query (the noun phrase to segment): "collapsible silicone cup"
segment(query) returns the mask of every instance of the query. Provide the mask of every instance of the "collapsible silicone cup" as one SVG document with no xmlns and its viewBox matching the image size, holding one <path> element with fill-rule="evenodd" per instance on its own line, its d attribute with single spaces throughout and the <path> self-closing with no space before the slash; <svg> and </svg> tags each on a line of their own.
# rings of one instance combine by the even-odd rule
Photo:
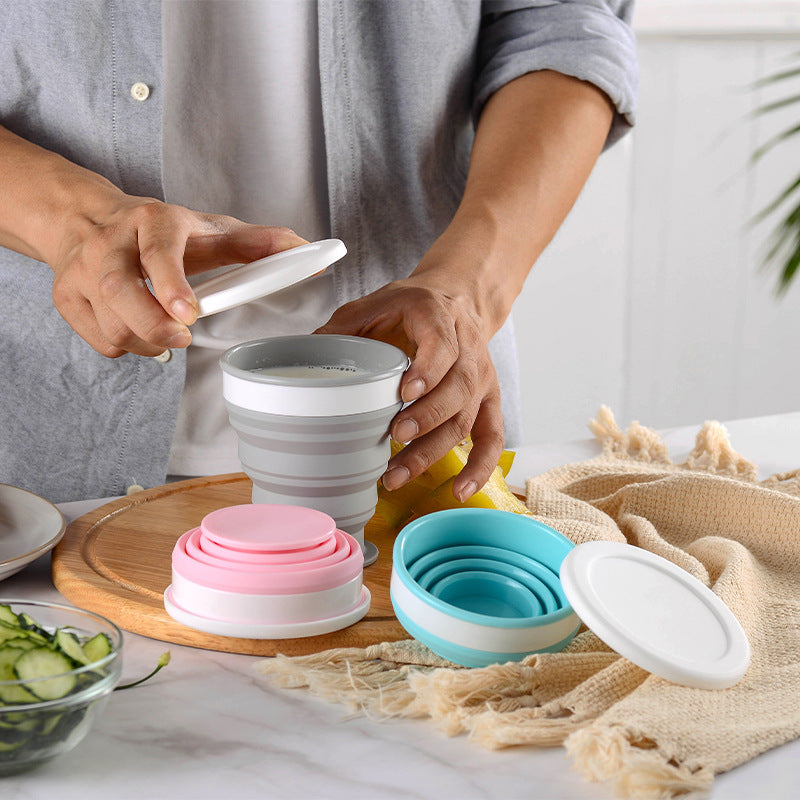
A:
<svg viewBox="0 0 800 800">
<path fill-rule="evenodd" d="M 377 548 L 364 541 L 364 527 L 374 513 L 377 502 L 377 480 L 385 470 L 390 455 L 389 424 L 402 405 L 399 392 L 402 376 L 410 361 L 403 351 L 385 343 L 360 337 L 332 335 L 298 335 L 257 340 L 237 345 L 224 353 L 220 361 L 223 372 L 223 394 L 231 424 L 238 436 L 238 453 L 243 469 L 253 482 L 253 503 L 284 503 L 317 509 L 333 517 L 338 528 L 355 536 L 365 553 L 365 564 L 377 558 Z M 346 368 L 347 372 L 330 371 L 322 378 L 253 371 L 297 366 Z"/>
<path fill-rule="evenodd" d="M 199 527 L 185 532 L 177 541 L 172 554 L 172 583 L 165 592 L 164 605 L 169 614 L 179 622 L 210 633 L 251 638 L 290 638 L 328 633 L 354 623 L 363 617 L 369 608 L 370 594 L 362 584 L 363 556 L 359 543 L 348 534 L 335 528 L 333 519 L 319 511 L 300 507 L 271 504 L 248 504 L 221 509 L 206 516 Z M 270 556 L 279 560 L 265 562 Z"/>
<path fill-rule="evenodd" d="M 483 572 L 491 572 L 515 580 L 524 586 L 536 597 L 540 607 L 539 614 L 554 612 L 562 605 L 551 588 L 537 577 L 519 568 L 501 561 L 479 558 L 465 558 L 449 559 L 445 558 L 417 576 L 409 569 L 409 572 L 416 580 L 422 589 L 433 593 L 431 587 L 443 578 L 467 570 L 479 570 Z"/>
<path fill-rule="evenodd" d="M 445 576 L 434 583 L 429 590 L 430 594 L 448 604 L 473 613 L 493 617 L 529 619 L 541 615 L 542 607 L 536 595 L 520 582 L 498 573 L 475 570 L 464 570 Z"/>
<path fill-rule="evenodd" d="M 580 621 L 567 602 L 553 612 L 533 617 L 513 617 L 478 614 L 444 602 L 421 588 L 409 573 L 408 566 L 427 554 L 447 547 L 496 547 L 520 553 L 556 573 L 567 553 L 573 548 L 572 543 L 552 528 L 523 515 L 491 509 L 461 508 L 432 513 L 411 522 L 398 535 L 394 547 L 390 595 L 398 620 L 409 633 L 442 657 L 465 666 L 482 666 L 521 659 L 534 652 L 556 652 L 566 646 L 580 627 Z"/>
</svg>

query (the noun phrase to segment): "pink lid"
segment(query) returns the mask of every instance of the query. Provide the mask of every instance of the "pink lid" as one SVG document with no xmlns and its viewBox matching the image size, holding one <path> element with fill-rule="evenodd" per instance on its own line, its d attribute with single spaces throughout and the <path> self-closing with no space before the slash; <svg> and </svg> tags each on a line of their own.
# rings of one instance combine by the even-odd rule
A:
<svg viewBox="0 0 800 800">
<path fill-rule="evenodd" d="M 210 513 L 202 520 L 201 529 L 205 537 L 215 543 L 234 550 L 264 553 L 310 548 L 322 544 L 329 538 L 336 528 L 334 520 L 323 512 L 299 506 L 272 504 L 245 504 L 223 508 Z"/>
</svg>

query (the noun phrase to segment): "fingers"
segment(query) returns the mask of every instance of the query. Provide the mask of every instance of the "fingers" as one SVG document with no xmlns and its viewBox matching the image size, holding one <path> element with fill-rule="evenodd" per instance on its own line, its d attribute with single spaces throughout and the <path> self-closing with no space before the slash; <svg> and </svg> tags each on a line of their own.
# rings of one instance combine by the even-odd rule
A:
<svg viewBox="0 0 800 800">
<path fill-rule="evenodd" d="M 195 274 L 209 269 L 209 265 L 219 266 L 237 263 L 245 263 L 269 256 L 281 251 L 309 243 L 289 228 L 247 224 L 231 217 L 212 215 L 197 215 L 201 226 L 188 238 L 183 256 L 183 262 L 186 274 Z"/>
<path fill-rule="evenodd" d="M 486 346 L 471 318 L 427 314 L 417 322 L 414 334 L 418 344 L 416 356 L 405 377 L 401 392 L 403 400 L 412 403 L 396 415 L 391 430 L 395 441 L 409 444 L 392 461 L 384 478 L 386 488 L 396 488 L 420 474 L 471 434 L 473 445 L 467 464 L 454 482 L 453 493 L 462 503 L 486 483 L 497 463 L 504 445 L 503 426 L 497 377 Z"/>
<path fill-rule="evenodd" d="M 449 315 L 419 313 L 415 310 L 408 317 L 404 325 L 416 343 L 416 352 L 412 363 L 404 376 L 401 388 L 401 398 L 408 403 L 417 400 L 443 382 L 446 376 L 450 377 L 441 388 L 448 391 L 441 391 L 433 397 L 438 398 L 438 406 L 429 399 L 423 406 L 424 419 L 412 417 L 419 427 L 419 433 L 425 433 L 442 423 L 451 416 L 455 410 L 472 401 L 477 377 L 477 366 L 473 345 L 477 343 L 469 325 L 457 320 L 453 321 Z M 408 441 L 409 437 L 395 441 Z"/>
<path fill-rule="evenodd" d="M 451 448 L 471 435 L 473 445 L 466 465 L 454 481 L 453 493 L 460 502 L 464 502 L 485 484 L 497 464 L 504 446 L 503 425 L 499 392 L 494 384 L 484 396 L 460 409 L 443 423 L 430 431 L 413 437 L 411 442 L 396 456 L 391 460 L 382 479 L 385 487 L 390 490 L 398 488 L 419 475 L 448 452 Z M 430 398 L 426 396 L 401 413 L 416 412 L 416 407 Z M 439 389 L 446 388 L 446 380 Z"/>
<path fill-rule="evenodd" d="M 125 354 L 125 349 L 114 346 L 106 340 L 102 333 L 90 303 L 82 298 L 78 300 L 57 306 L 59 312 L 76 333 L 94 349 L 101 354 L 109 358 L 117 358 Z"/>
<path fill-rule="evenodd" d="M 187 326 L 197 321 L 198 304 L 185 275 L 204 271 L 213 267 L 256 260 L 307 242 L 288 228 L 249 225 L 231 217 L 200 214 L 181 208 L 151 204 L 145 207 L 138 229 L 139 255 L 144 272 L 150 280 L 155 296 L 164 309 L 175 319 Z M 163 208 L 174 209 L 170 215 L 164 213 Z"/>
<path fill-rule="evenodd" d="M 185 277 L 183 263 L 186 243 L 192 231 L 189 220 L 181 215 L 174 215 L 178 219 L 169 219 L 163 214 L 149 212 L 149 218 L 140 224 L 137 231 L 138 256 L 144 272 L 150 280 L 155 296 L 162 308 L 176 320 L 187 327 L 197 320 L 198 305 L 193 292 Z M 147 208 L 157 208 L 153 205 Z"/>
<path fill-rule="evenodd" d="M 157 355 L 166 349 L 186 347 L 192 339 L 188 327 L 197 319 L 197 301 L 186 277 L 188 264 L 189 272 L 200 272 L 223 265 L 253 260 L 304 243 L 303 239 L 287 228 L 250 225 L 230 217 L 203 214 L 149 199 L 124 197 L 118 208 L 84 234 L 54 267 L 53 299 L 57 309 L 78 334 L 103 355 L 114 358 L 126 352 L 149 356 Z"/>
<path fill-rule="evenodd" d="M 366 297 L 342 306 L 317 333 L 343 333 L 370 337 L 396 344 L 414 359 L 402 379 L 401 398 L 410 404 L 398 413 L 392 423 L 391 433 L 394 440 L 408 444 L 389 464 L 382 480 L 390 491 L 417 477 L 436 461 L 471 434 L 474 443 L 467 465 L 454 483 L 454 493 L 462 502 L 486 483 L 503 449 L 503 427 L 497 378 L 487 347 L 469 304 L 408 281 L 398 281 Z"/>
<path fill-rule="evenodd" d="M 154 356 L 169 348 L 184 348 L 191 342 L 191 334 L 186 326 L 165 313 L 164 308 L 149 291 L 138 265 L 136 255 L 130 252 L 126 258 L 119 258 L 115 268 L 105 273 L 98 282 L 99 299 L 91 304 L 101 332 L 105 340 L 113 346 L 139 355 Z"/>
<path fill-rule="evenodd" d="M 303 238 L 287 227 L 275 227 L 248 225 L 236 221 L 237 224 L 224 241 L 224 246 L 236 255 L 236 261 L 249 262 L 292 248 L 307 244 L 307 240 Z"/>
<path fill-rule="evenodd" d="M 503 425 L 499 392 L 487 398 L 480 408 L 473 424 L 471 436 L 473 445 L 470 451 L 467 464 L 455 480 L 453 486 L 453 494 L 460 502 L 464 502 L 485 484 L 496 467 L 504 447 Z"/>
<path fill-rule="evenodd" d="M 480 340 L 475 326 L 468 321 L 457 319 L 447 325 L 441 317 L 430 317 L 419 324 L 417 353 L 404 378 L 400 394 L 405 402 L 416 401 L 396 415 L 392 425 L 392 436 L 397 442 L 407 443 L 440 428 L 447 430 L 453 446 L 469 435 L 478 410 L 485 398 L 488 387 L 496 383 L 496 375 L 487 351 Z"/>
</svg>

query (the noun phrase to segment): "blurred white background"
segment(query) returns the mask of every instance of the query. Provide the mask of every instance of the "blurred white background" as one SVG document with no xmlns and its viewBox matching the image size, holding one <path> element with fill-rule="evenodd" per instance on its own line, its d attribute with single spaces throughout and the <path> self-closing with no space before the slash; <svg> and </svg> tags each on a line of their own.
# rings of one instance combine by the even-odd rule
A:
<svg viewBox="0 0 800 800">
<path fill-rule="evenodd" d="M 611 406 L 621 424 L 635 419 L 658 428 L 800 410 L 800 276 L 782 299 L 776 297 L 777 273 L 761 269 L 769 234 L 779 217 L 752 226 L 751 219 L 800 174 L 800 135 L 781 144 L 754 166 L 749 162 L 756 148 L 778 132 L 800 123 L 800 102 L 766 115 L 753 115 L 754 109 L 772 99 L 800 94 L 800 77 L 763 87 L 754 86 L 759 79 L 800 64 L 800 3 L 796 0 L 638 0 L 635 20 L 641 73 L 638 125 L 632 134 L 604 155 L 564 226 L 534 269 L 513 311 L 522 367 L 526 441 L 530 443 L 587 437 L 586 423 L 603 403 Z"/>
</svg>

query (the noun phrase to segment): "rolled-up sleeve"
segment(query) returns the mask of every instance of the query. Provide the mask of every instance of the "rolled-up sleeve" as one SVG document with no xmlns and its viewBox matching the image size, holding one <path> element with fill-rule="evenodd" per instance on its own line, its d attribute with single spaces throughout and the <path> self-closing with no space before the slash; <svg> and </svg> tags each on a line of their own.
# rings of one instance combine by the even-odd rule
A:
<svg viewBox="0 0 800 800">
<path fill-rule="evenodd" d="M 510 81 L 526 73 L 541 70 L 552 70 L 592 83 L 608 96 L 617 111 L 605 147 L 611 146 L 634 125 L 638 84 L 638 69 L 635 38 L 630 23 L 634 0 L 487 0 L 483 5 L 480 49 L 473 108 L 476 119 L 491 94 Z"/>
</svg>

